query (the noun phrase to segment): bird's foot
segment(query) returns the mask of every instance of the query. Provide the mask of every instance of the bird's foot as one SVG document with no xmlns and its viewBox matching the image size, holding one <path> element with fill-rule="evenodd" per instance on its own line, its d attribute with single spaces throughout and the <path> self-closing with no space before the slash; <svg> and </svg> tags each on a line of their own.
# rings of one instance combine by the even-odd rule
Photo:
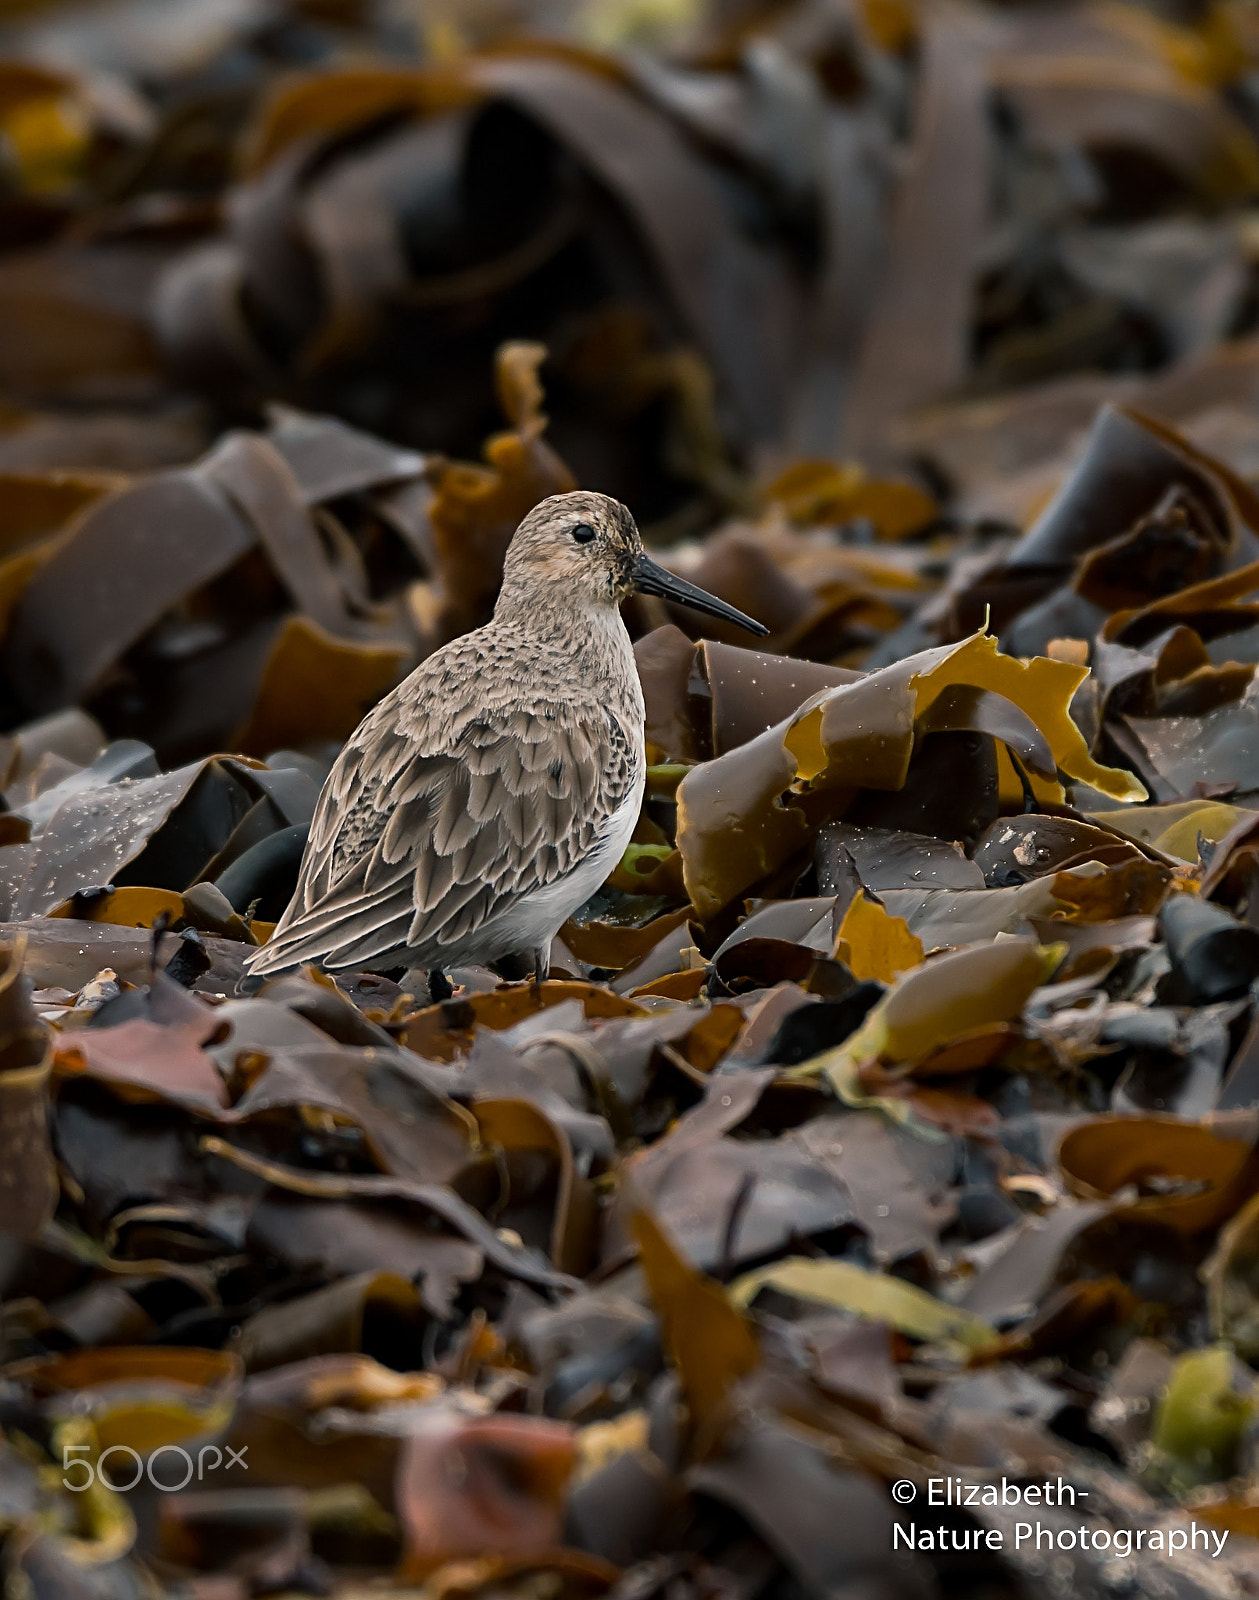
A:
<svg viewBox="0 0 1259 1600">
<path fill-rule="evenodd" d="M 443 971 L 438 968 L 432 968 L 428 974 L 428 985 L 430 1000 L 433 1004 L 440 1003 L 451 998 L 454 993 L 453 987 Z"/>
</svg>

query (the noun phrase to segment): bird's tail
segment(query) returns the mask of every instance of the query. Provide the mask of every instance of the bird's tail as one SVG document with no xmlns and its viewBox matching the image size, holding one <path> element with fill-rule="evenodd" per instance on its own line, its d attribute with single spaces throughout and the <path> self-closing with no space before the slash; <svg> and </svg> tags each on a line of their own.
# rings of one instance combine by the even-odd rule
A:
<svg viewBox="0 0 1259 1600">
<path fill-rule="evenodd" d="M 288 942 L 281 937 L 277 938 L 278 930 L 266 944 L 251 951 L 244 961 L 244 970 L 249 980 L 256 980 L 255 989 L 264 979 L 297 969 L 302 963 L 302 958 L 293 954 Z"/>
</svg>

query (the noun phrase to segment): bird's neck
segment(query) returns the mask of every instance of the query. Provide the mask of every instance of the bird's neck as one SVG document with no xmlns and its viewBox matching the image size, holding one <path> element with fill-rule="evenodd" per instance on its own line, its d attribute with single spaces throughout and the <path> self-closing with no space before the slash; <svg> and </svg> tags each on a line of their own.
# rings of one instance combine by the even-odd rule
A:
<svg viewBox="0 0 1259 1600">
<path fill-rule="evenodd" d="M 631 642 L 619 609 L 607 605 L 580 606 L 566 596 L 552 604 L 504 605 L 500 599 L 494 622 L 508 625 L 547 654 L 565 657 L 585 684 L 606 686 L 608 693 L 635 699 L 639 693 L 639 681 Z"/>
</svg>

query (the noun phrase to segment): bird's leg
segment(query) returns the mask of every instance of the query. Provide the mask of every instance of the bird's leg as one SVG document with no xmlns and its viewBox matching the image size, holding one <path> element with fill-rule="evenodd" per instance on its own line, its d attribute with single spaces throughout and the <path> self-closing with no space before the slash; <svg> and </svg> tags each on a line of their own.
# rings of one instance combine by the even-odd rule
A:
<svg viewBox="0 0 1259 1600">
<path fill-rule="evenodd" d="M 539 989 L 542 984 L 548 979 L 550 968 L 550 950 L 549 945 L 538 946 L 534 953 L 534 977 L 533 982 L 535 989 Z"/>
<path fill-rule="evenodd" d="M 453 987 L 443 971 L 439 968 L 434 967 L 428 971 L 428 986 L 430 999 L 432 1003 L 436 1004 L 451 998 L 454 992 Z"/>
</svg>

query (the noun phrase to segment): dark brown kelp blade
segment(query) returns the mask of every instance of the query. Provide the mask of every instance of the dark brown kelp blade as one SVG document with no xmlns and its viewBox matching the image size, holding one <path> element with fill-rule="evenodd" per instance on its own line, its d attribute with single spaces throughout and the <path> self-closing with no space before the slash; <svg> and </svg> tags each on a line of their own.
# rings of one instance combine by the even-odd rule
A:
<svg viewBox="0 0 1259 1600">
<path fill-rule="evenodd" d="M 53 1044 L 49 1031 L 39 1020 L 30 999 L 30 982 L 23 970 L 27 938 L 21 934 L 12 942 L 0 946 L 0 1152 L 3 1158 L 3 1186 L 0 1190 L 0 1231 L 18 1239 L 34 1238 L 51 1218 L 57 1203 L 58 1185 L 49 1130 L 49 1098 Z"/>
<path fill-rule="evenodd" d="M 1192 895 L 1175 895 L 1163 907 L 1160 922 L 1171 965 L 1169 996 L 1182 1004 L 1199 1004 L 1236 998 L 1246 992 L 1259 974 L 1259 930 L 1238 922 L 1222 908 Z"/>
</svg>

